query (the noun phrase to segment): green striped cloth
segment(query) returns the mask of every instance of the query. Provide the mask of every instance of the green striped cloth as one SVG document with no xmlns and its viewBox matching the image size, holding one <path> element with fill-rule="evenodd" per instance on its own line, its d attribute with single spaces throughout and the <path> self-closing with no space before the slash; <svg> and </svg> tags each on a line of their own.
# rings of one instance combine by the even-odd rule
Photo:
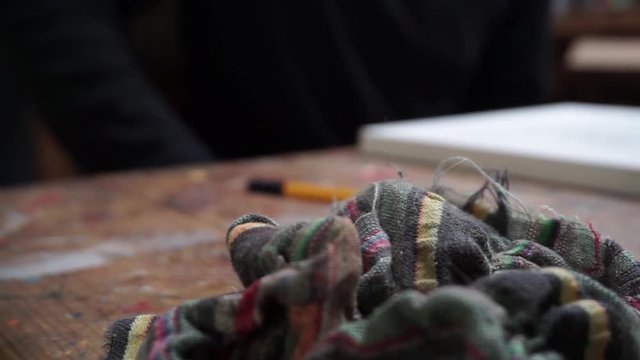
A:
<svg viewBox="0 0 640 360">
<path fill-rule="evenodd" d="M 610 239 L 597 232 L 591 225 L 561 216 L 544 218 L 514 207 L 502 187 L 490 184 L 468 197 L 442 187 L 426 190 L 398 180 L 374 183 L 328 217 L 284 227 L 262 215 L 246 215 L 232 223 L 226 236 L 234 268 L 246 288 L 240 292 L 182 303 L 164 315 L 142 315 L 114 323 L 107 333 L 107 359 L 486 359 L 640 359 L 640 263 Z"/>
</svg>

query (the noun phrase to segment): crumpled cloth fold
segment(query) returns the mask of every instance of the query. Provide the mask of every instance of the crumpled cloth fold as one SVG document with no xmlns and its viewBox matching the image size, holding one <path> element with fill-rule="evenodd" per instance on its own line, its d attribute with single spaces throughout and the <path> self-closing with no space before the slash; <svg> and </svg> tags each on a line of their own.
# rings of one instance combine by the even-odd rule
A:
<svg viewBox="0 0 640 360">
<path fill-rule="evenodd" d="M 283 227 L 264 215 L 249 214 L 233 221 L 226 236 L 233 266 L 245 287 L 243 291 L 182 303 L 163 315 L 141 315 L 115 322 L 107 332 L 107 359 L 510 359 L 640 359 L 640 263 L 611 239 L 597 232 L 592 225 L 559 215 L 549 218 L 514 207 L 503 189 L 490 183 L 473 195 L 463 195 L 442 186 L 424 190 L 400 179 L 374 183 L 326 217 Z"/>
</svg>

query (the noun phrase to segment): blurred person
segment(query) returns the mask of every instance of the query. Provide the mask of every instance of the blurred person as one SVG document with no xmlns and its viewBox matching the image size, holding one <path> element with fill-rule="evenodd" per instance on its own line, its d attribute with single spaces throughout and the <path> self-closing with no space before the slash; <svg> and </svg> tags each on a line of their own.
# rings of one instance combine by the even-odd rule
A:
<svg viewBox="0 0 640 360">
<path fill-rule="evenodd" d="M 123 32 L 122 17 L 138 1 L 16 0 L 2 4 L 3 43 L 45 120 L 84 171 L 89 172 L 252 156 L 354 143 L 358 127 L 367 123 L 524 105 L 542 101 L 548 88 L 550 60 L 549 0 L 355 0 L 349 1 L 327 0 L 303 1 L 269 0 L 246 2 L 195 0 L 181 2 L 187 61 L 187 103 L 183 114 L 177 115 L 145 78 Z"/>
<path fill-rule="evenodd" d="M 145 78 L 142 68 L 135 58 L 124 33 L 123 14 L 139 6 L 140 1 L 91 0 L 9 0 L 0 5 L 0 50 L 6 59 L 0 74 L 10 75 L 13 82 L 2 84 L 6 92 L 22 90 L 28 93 L 46 124 L 70 153 L 81 170 L 88 172 L 155 166 L 211 160 L 210 151 L 167 104 Z M 4 154 L 0 182 L 9 183 L 32 180 L 33 164 L 24 161 L 28 136 L 28 119 L 24 111 L 17 109 L 13 102 L 11 107 L 0 108 L 2 120 L 1 131 L 13 129 L 14 142 L 23 143 L 7 153 L 22 160 L 10 162 L 9 155 Z"/>
<path fill-rule="evenodd" d="M 549 2 L 544 0 L 369 0 L 261 1 L 243 2 L 196 0 L 184 2 L 190 64 L 188 120 L 215 150 L 216 155 L 224 157 L 238 155 L 249 156 L 257 154 L 353 143 L 358 127 L 366 123 L 525 105 L 542 101 L 549 81 L 550 51 Z M 225 121 L 227 130 L 221 131 L 220 123 Z"/>
<path fill-rule="evenodd" d="M 35 170 L 33 162 L 33 145 L 31 141 L 31 131 L 30 124 L 27 120 L 25 97 L 17 86 L 19 82 L 14 73 L 10 71 L 9 60 L 4 52 L 0 50 L 0 185 L 16 183 L 35 178 Z"/>
</svg>

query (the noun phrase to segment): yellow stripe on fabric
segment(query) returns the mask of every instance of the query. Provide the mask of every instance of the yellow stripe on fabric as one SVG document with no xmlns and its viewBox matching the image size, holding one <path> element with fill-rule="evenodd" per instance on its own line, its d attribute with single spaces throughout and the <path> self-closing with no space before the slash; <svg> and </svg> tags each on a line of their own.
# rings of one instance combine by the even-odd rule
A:
<svg viewBox="0 0 640 360">
<path fill-rule="evenodd" d="M 431 193 L 427 193 L 423 199 L 421 204 L 417 227 L 415 278 L 415 288 L 424 292 L 434 289 L 438 284 L 436 273 L 436 257 L 437 237 L 442 216 L 444 200 L 441 196 Z"/>
<path fill-rule="evenodd" d="M 149 326 L 154 316 L 152 315 L 138 315 L 132 324 L 128 336 L 128 340 L 126 349 L 122 360 L 135 360 L 140 348 L 146 337 Z"/>
<path fill-rule="evenodd" d="M 273 227 L 273 225 L 265 223 L 257 222 L 247 223 L 241 224 L 233 228 L 233 229 L 229 234 L 227 238 L 227 245 L 229 246 L 234 243 L 238 236 L 244 232 L 250 229 L 261 227 L 267 227 L 265 226 Z"/>
<path fill-rule="evenodd" d="M 588 299 L 576 302 L 575 304 L 583 309 L 590 316 L 589 325 L 589 337 L 588 344 L 585 350 L 584 357 L 585 360 L 600 360 L 605 359 L 605 351 L 608 344 L 611 339 L 611 333 L 609 327 L 609 322 L 608 315 L 605 308 L 601 304 L 596 301 Z"/>
<path fill-rule="evenodd" d="M 560 300 L 561 304 L 565 304 L 579 300 L 580 294 L 580 290 L 579 285 L 576 279 L 571 272 L 565 269 L 553 267 L 543 269 L 544 272 L 554 275 L 562 282 L 561 296 Z"/>
<path fill-rule="evenodd" d="M 491 207 L 487 201 L 481 199 L 473 203 L 472 208 L 472 215 L 476 218 L 484 221 L 491 213 L 493 209 Z"/>
</svg>

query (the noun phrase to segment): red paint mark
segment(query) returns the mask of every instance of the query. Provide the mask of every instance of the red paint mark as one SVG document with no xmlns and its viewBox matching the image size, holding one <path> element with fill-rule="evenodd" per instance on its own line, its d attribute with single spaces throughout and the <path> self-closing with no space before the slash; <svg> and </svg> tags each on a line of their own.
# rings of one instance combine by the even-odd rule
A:
<svg viewBox="0 0 640 360">
<path fill-rule="evenodd" d="M 122 310 L 123 313 L 136 314 L 148 313 L 151 309 L 151 307 L 148 302 L 144 301 L 139 301 L 134 304 L 129 306 L 123 307 Z"/>
<path fill-rule="evenodd" d="M 7 321 L 7 325 L 11 327 L 14 327 L 18 325 L 19 324 L 19 320 L 15 319 L 11 319 Z"/>
<path fill-rule="evenodd" d="M 238 311 L 235 318 L 235 325 L 236 331 L 240 336 L 245 336 L 254 330 L 257 326 L 256 320 L 254 315 L 256 304 L 256 300 L 259 289 L 260 288 L 261 280 L 257 280 L 247 289 L 240 300 L 238 307 Z"/>
<path fill-rule="evenodd" d="M 601 234 L 594 229 L 592 224 L 589 220 L 588 224 L 591 231 L 594 236 L 594 245 L 595 249 L 594 253 L 595 257 L 595 263 L 593 268 L 587 270 L 590 274 L 599 273 L 601 269 L 601 261 L 600 256 L 601 258 L 600 252 L 601 252 L 600 248 L 601 242 Z"/>
<path fill-rule="evenodd" d="M 42 194 L 26 204 L 24 209 L 28 212 L 31 212 L 41 208 L 53 205 L 58 203 L 63 200 L 63 196 L 62 192 L 58 191 L 50 191 Z"/>
</svg>

